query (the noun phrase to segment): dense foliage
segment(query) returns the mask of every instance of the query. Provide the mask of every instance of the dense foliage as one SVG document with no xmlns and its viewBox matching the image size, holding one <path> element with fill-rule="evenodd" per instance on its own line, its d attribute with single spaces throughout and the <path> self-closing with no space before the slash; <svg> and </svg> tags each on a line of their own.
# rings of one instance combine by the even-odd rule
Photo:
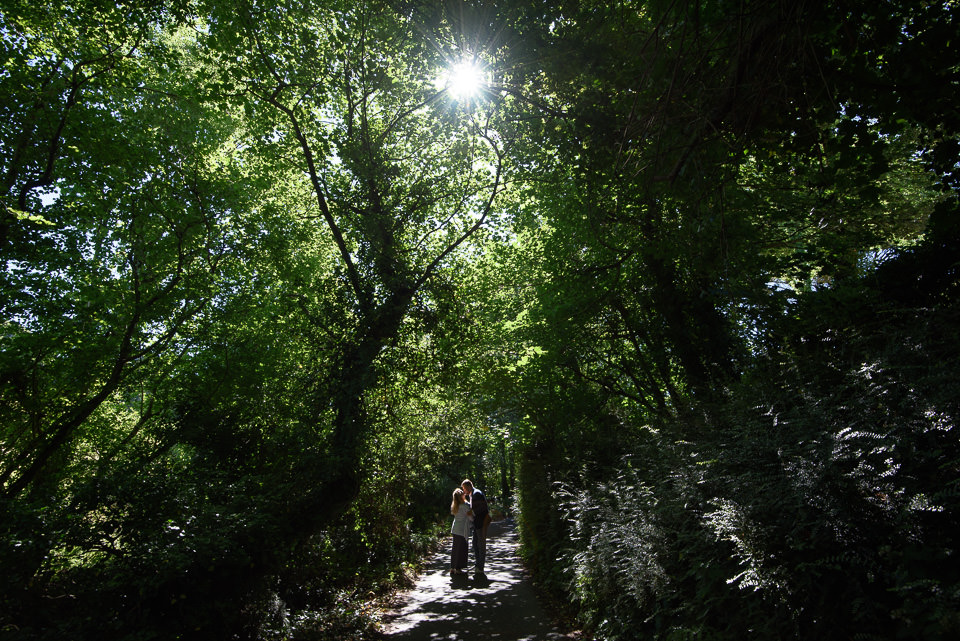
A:
<svg viewBox="0 0 960 641">
<path fill-rule="evenodd" d="M 960 359 L 960 160 L 956 2 L 706 2 L 222 2 L 218 0 L 70 1 L 55 7 L 8 0 L 0 8 L 0 200 L 0 307 L 0 629 L 9 638 L 364 638 L 373 634 L 368 599 L 402 580 L 445 528 L 450 489 L 468 475 L 498 504 L 517 509 L 527 560 L 543 585 L 569 603 L 583 625 L 602 639 L 955 638 L 960 630 L 956 532 L 960 531 L 957 363 Z M 457 95 L 443 73 L 468 58 L 486 73 L 479 93 Z"/>
<path fill-rule="evenodd" d="M 949 3 L 734 3 L 649 3 L 642 13 L 606 4 L 566 3 L 545 19 L 538 11 L 517 21 L 521 40 L 545 60 L 534 74 L 518 68 L 516 82 L 539 83 L 550 111 L 531 135 L 551 143 L 524 159 L 528 200 L 518 206 L 523 228 L 506 255 L 501 288 L 514 286 L 520 295 L 490 315 L 502 344 L 503 375 L 489 384 L 524 419 L 516 432 L 524 441 L 519 493 L 526 549 L 544 584 L 573 601 L 580 618 L 603 639 L 954 638 L 960 628 L 956 561 L 958 454 L 955 435 L 958 289 L 957 111 L 950 96 L 957 86 L 958 60 L 945 50 L 957 25 L 956 7 Z"/>
</svg>

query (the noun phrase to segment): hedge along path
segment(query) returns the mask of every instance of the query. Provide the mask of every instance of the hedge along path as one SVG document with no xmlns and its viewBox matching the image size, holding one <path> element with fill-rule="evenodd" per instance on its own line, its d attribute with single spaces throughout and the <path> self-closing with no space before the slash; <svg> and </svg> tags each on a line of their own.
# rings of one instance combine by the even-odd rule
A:
<svg viewBox="0 0 960 641">
<path fill-rule="evenodd" d="M 446 539 L 441 550 L 434 555 L 412 589 L 402 594 L 395 609 L 385 614 L 383 621 L 384 639 L 391 641 L 483 640 L 512 641 L 555 641 L 583 638 L 576 632 L 564 633 L 540 600 L 518 556 L 518 539 L 515 526 L 510 519 L 491 523 L 488 532 L 486 570 L 486 578 L 474 578 L 472 571 L 473 556 L 471 548 L 468 565 L 469 575 L 450 576 L 450 538 Z"/>
</svg>

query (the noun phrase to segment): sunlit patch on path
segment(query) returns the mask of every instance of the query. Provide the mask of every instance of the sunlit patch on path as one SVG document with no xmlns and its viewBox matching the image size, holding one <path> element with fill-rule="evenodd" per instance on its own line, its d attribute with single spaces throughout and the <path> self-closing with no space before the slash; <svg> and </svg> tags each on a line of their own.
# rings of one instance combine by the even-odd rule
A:
<svg viewBox="0 0 960 641">
<path fill-rule="evenodd" d="M 561 632 L 539 601 L 517 555 L 517 535 L 513 524 L 510 520 L 491 523 L 488 544 L 486 578 L 474 578 L 472 572 L 465 576 L 451 576 L 449 572 L 450 554 L 446 547 L 434 556 L 412 590 L 404 594 L 396 609 L 385 617 L 384 630 L 386 639 L 393 641 L 456 640 L 478 639 L 512 641 L 557 640 L 570 638 Z M 472 550 L 470 561 L 472 570 Z"/>
</svg>

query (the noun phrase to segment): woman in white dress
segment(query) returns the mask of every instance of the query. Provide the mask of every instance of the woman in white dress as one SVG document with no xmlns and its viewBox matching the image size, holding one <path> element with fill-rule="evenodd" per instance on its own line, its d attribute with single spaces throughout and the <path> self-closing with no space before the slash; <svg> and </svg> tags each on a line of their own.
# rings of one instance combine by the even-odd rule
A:
<svg viewBox="0 0 960 641">
<path fill-rule="evenodd" d="M 470 504 L 466 500 L 462 488 L 457 488 L 453 493 L 451 508 L 451 513 L 454 517 L 452 529 L 453 540 L 451 560 L 451 575 L 466 574 L 468 545 L 467 541 L 470 531 L 473 515 Z"/>
</svg>

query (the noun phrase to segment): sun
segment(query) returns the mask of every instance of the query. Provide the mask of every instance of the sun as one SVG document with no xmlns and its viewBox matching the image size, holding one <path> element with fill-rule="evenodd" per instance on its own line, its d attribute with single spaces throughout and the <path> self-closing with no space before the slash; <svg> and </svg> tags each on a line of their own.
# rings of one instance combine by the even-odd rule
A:
<svg viewBox="0 0 960 641">
<path fill-rule="evenodd" d="M 479 95 L 486 85 L 485 73 L 482 67 L 471 61 L 464 60 L 453 64 L 442 74 L 437 83 L 438 89 L 447 91 L 454 100 L 468 100 Z"/>
</svg>

